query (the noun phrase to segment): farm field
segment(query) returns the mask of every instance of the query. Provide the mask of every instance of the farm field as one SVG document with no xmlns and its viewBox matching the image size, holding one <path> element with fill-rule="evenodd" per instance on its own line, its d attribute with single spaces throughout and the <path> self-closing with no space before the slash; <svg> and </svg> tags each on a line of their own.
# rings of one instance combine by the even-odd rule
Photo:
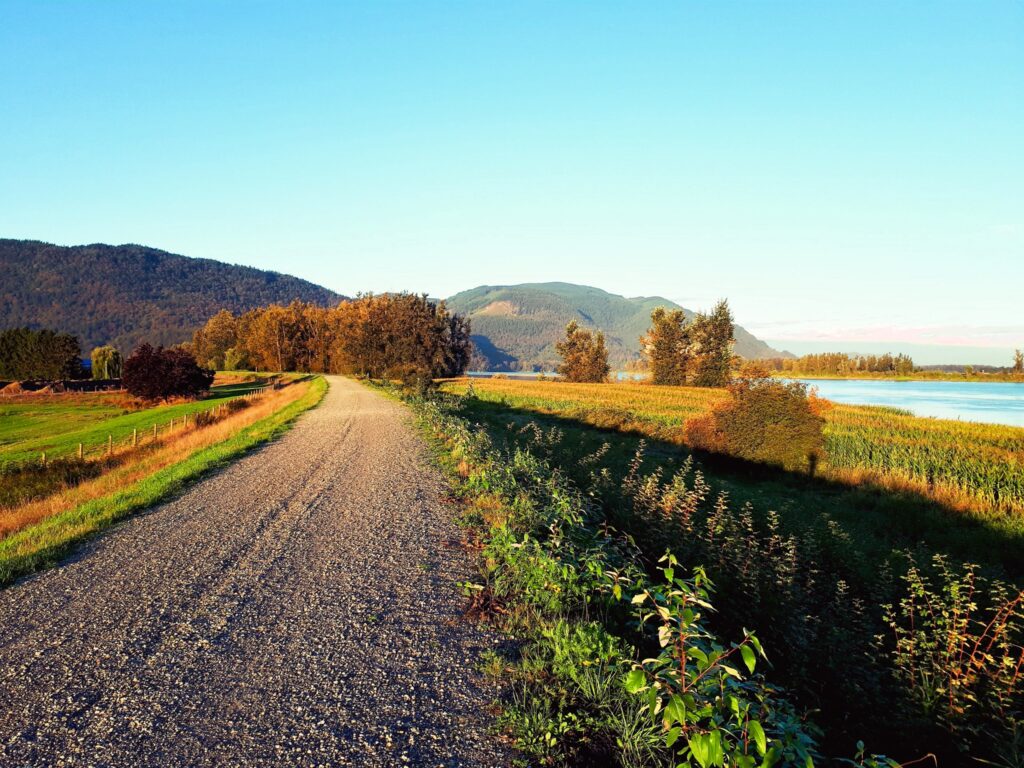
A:
<svg viewBox="0 0 1024 768">
<path fill-rule="evenodd" d="M 891 408 L 834 404 L 826 413 L 826 459 L 822 470 L 833 479 L 853 483 L 872 483 L 902 491 L 914 491 L 959 511 L 1020 531 L 1020 516 L 1024 511 L 1024 428 L 916 417 Z M 472 379 L 473 389 L 483 401 L 502 402 L 512 407 L 572 419 L 591 426 L 635 433 L 672 444 L 683 444 L 683 427 L 688 418 L 706 412 L 726 397 L 725 391 L 684 387 L 657 387 L 640 383 L 584 384 L 506 379 Z M 444 385 L 449 391 L 465 393 L 469 380 L 456 380 Z"/>
<path fill-rule="evenodd" d="M 254 392 L 266 386 L 270 379 L 266 374 L 246 376 L 233 373 L 227 375 L 219 374 L 207 398 L 141 408 L 135 407 L 129 395 L 115 392 L 49 394 L 29 394 L 0 399 L 0 465 L 36 460 L 45 452 L 48 459 L 77 457 L 79 443 L 83 444 L 87 459 L 106 452 L 108 436 L 117 444 L 123 444 L 137 429 L 142 439 L 151 434 L 155 424 L 158 430 L 165 430 L 173 419 L 178 420 L 221 405 L 232 399 Z"/>
</svg>

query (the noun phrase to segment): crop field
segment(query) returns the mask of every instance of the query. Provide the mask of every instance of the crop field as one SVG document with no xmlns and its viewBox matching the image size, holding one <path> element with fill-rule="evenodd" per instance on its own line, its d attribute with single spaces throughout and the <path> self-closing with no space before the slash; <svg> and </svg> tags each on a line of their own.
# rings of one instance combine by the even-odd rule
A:
<svg viewBox="0 0 1024 768">
<path fill-rule="evenodd" d="M 44 452 L 48 460 L 78 456 L 78 445 L 83 444 L 84 459 L 106 453 L 109 438 L 115 445 L 121 445 L 137 432 L 143 438 L 152 434 L 153 427 L 163 431 L 175 420 L 190 417 L 267 386 L 268 376 L 230 376 L 220 378 L 206 399 L 139 408 L 126 394 L 105 392 L 56 394 L 52 395 L 30 394 L 0 399 L 0 465 L 40 460 Z"/>
<path fill-rule="evenodd" d="M 890 408 L 834 404 L 826 413 L 826 459 L 823 469 L 833 479 L 856 483 L 868 482 L 925 495 L 955 509 L 984 517 L 1014 517 L 1024 512 L 1024 428 L 915 417 Z M 474 379 L 471 384 L 479 398 L 543 414 L 554 414 L 596 427 L 631 432 L 671 443 L 684 444 L 683 427 L 688 418 L 707 411 L 728 395 L 720 390 L 679 387 L 658 387 L 640 383 L 584 384 L 506 379 Z M 470 383 L 466 379 L 446 383 L 448 391 L 465 392 Z"/>
</svg>

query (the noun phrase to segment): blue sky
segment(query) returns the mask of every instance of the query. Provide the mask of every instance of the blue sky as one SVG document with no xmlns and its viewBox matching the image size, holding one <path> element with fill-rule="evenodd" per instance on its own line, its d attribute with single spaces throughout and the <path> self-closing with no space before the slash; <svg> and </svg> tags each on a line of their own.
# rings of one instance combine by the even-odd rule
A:
<svg viewBox="0 0 1024 768">
<path fill-rule="evenodd" d="M 739 321 L 762 337 L 784 342 L 958 344 L 992 349 L 972 352 L 970 362 L 1001 361 L 1024 337 L 1024 5 L 1020 2 L 476 3 L 0 2 L 0 235 L 61 243 L 138 242 L 176 252 L 290 272 L 346 293 L 407 289 L 445 295 L 477 285 L 549 280 L 586 283 L 628 295 L 662 295 L 696 309 L 728 296 Z"/>
</svg>

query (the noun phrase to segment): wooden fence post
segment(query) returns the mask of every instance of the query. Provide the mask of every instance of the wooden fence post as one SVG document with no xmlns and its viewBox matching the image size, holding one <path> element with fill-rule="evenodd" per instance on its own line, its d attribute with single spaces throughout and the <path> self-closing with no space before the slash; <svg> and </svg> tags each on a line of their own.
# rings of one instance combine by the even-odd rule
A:
<svg viewBox="0 0 1024 768">
<path fill-rule="evenodd" d="M 108 433 L 108 442 L 107 453 L 109 456 L 112 452 L 112 435 Z"/>
<path fill-rule="evenodd" d="M 84 456 L 84 451 L 83 444 L 79 442 L 78 447 L 78 456 L 79 460 L 82 460 Z"/>
<path fill-rule="evenodd" d="M 157 437 L 157 430 L 158 428 L 156 423 L 154 423 L 153 426 L 153 439 L 155 440 Z"/>
<path fill-rule="evenodd" d="M 133 428 L 133 447 L 134 447 L 138 445 L 138 432 L 137 428 Z"/>
<path fill-rule="evenodd" d="M 44 467 L 46 464 L 46 453 L 42 451 L 41 458 L 41 462 Z"/>
</svg>

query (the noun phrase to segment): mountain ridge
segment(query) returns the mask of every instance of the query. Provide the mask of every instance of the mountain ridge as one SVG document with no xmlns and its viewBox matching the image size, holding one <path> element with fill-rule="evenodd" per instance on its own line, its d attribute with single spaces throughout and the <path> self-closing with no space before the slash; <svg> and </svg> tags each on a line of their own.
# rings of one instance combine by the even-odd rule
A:
<svg viewBox="0 0 1024 768">
<path fill-rule="evenodd" d="M 287 303 L 295 299 L 329 306 L 345 297 L 320 285 L 287 274 L 203 258 L 189 257 L 137 244 L 60 246 L 37 240 L 0 239 L 0 328 L 28 325 L 33 328 L 47 327 L 79 336 L 85 355 L 94 346 L 110 343 L 127 353 L 141 342 L 169 345 L 189 340 L 196 329 L 223 307 L 236 313 L 273 302 Z M 550 370 L 558 361 L 555 345 L 572 318 L 587 327 L 600 329 L 607 335 L 611 364 L 621 368 L 639 357 L 639 336 L 648 328 L 650 312 L 656 307 L 683 308 L 662 296 L 625 297 L 591 286 L 567 282 L 538 282 L 509 285 L 482 285 L 458 293 L 446 300 L 450 308 L 471 318 L 476 352 L 473 366 L 494 370 Z M 737 326 L 737 352 L 747 357 L 776 356 L 781 354 Z"/>
<path fill-rule="evenodd" d="M 343 296 L 316 284 L 286 274 L 202 258 L 194 258 L 136 244 L 60 246 L 36 240 L 0 239 L 0 328 L 27 325 L 34 328 L 47 327 L 79 336 L 85 354 L 94 346 L 110 343 L 127 352 L 143 341 L 167 345 L 189 340 L 193 332 L 222 307 L 238 312 L 272 302 L 289 303 L 293 298 L 325 305 L 338 302 Z"/>
<path fill-rule="evenodd" d="M 571 320 L 605 333 L 611 364 L 622 368 L 640 357 L 639 337 L 649 328 L 650 313 L 658 306 L 683 310 L 688 318 L 693 318 L 694 312 L 660 296 L 627 297 L 594 287 L 559 281 L 550 282 L 479 286 L 456 294 L 447 300 L 450 309 L 470 317 L 478 353 L 473 364 L 487 370 L 551 370 L 559 361 L 554 345 L 561 339 L 566 324 Z M 784 355 L 737 325 L 736 330 L 736 353 L 748 358 L 775 357 Z"/>
</svg>

